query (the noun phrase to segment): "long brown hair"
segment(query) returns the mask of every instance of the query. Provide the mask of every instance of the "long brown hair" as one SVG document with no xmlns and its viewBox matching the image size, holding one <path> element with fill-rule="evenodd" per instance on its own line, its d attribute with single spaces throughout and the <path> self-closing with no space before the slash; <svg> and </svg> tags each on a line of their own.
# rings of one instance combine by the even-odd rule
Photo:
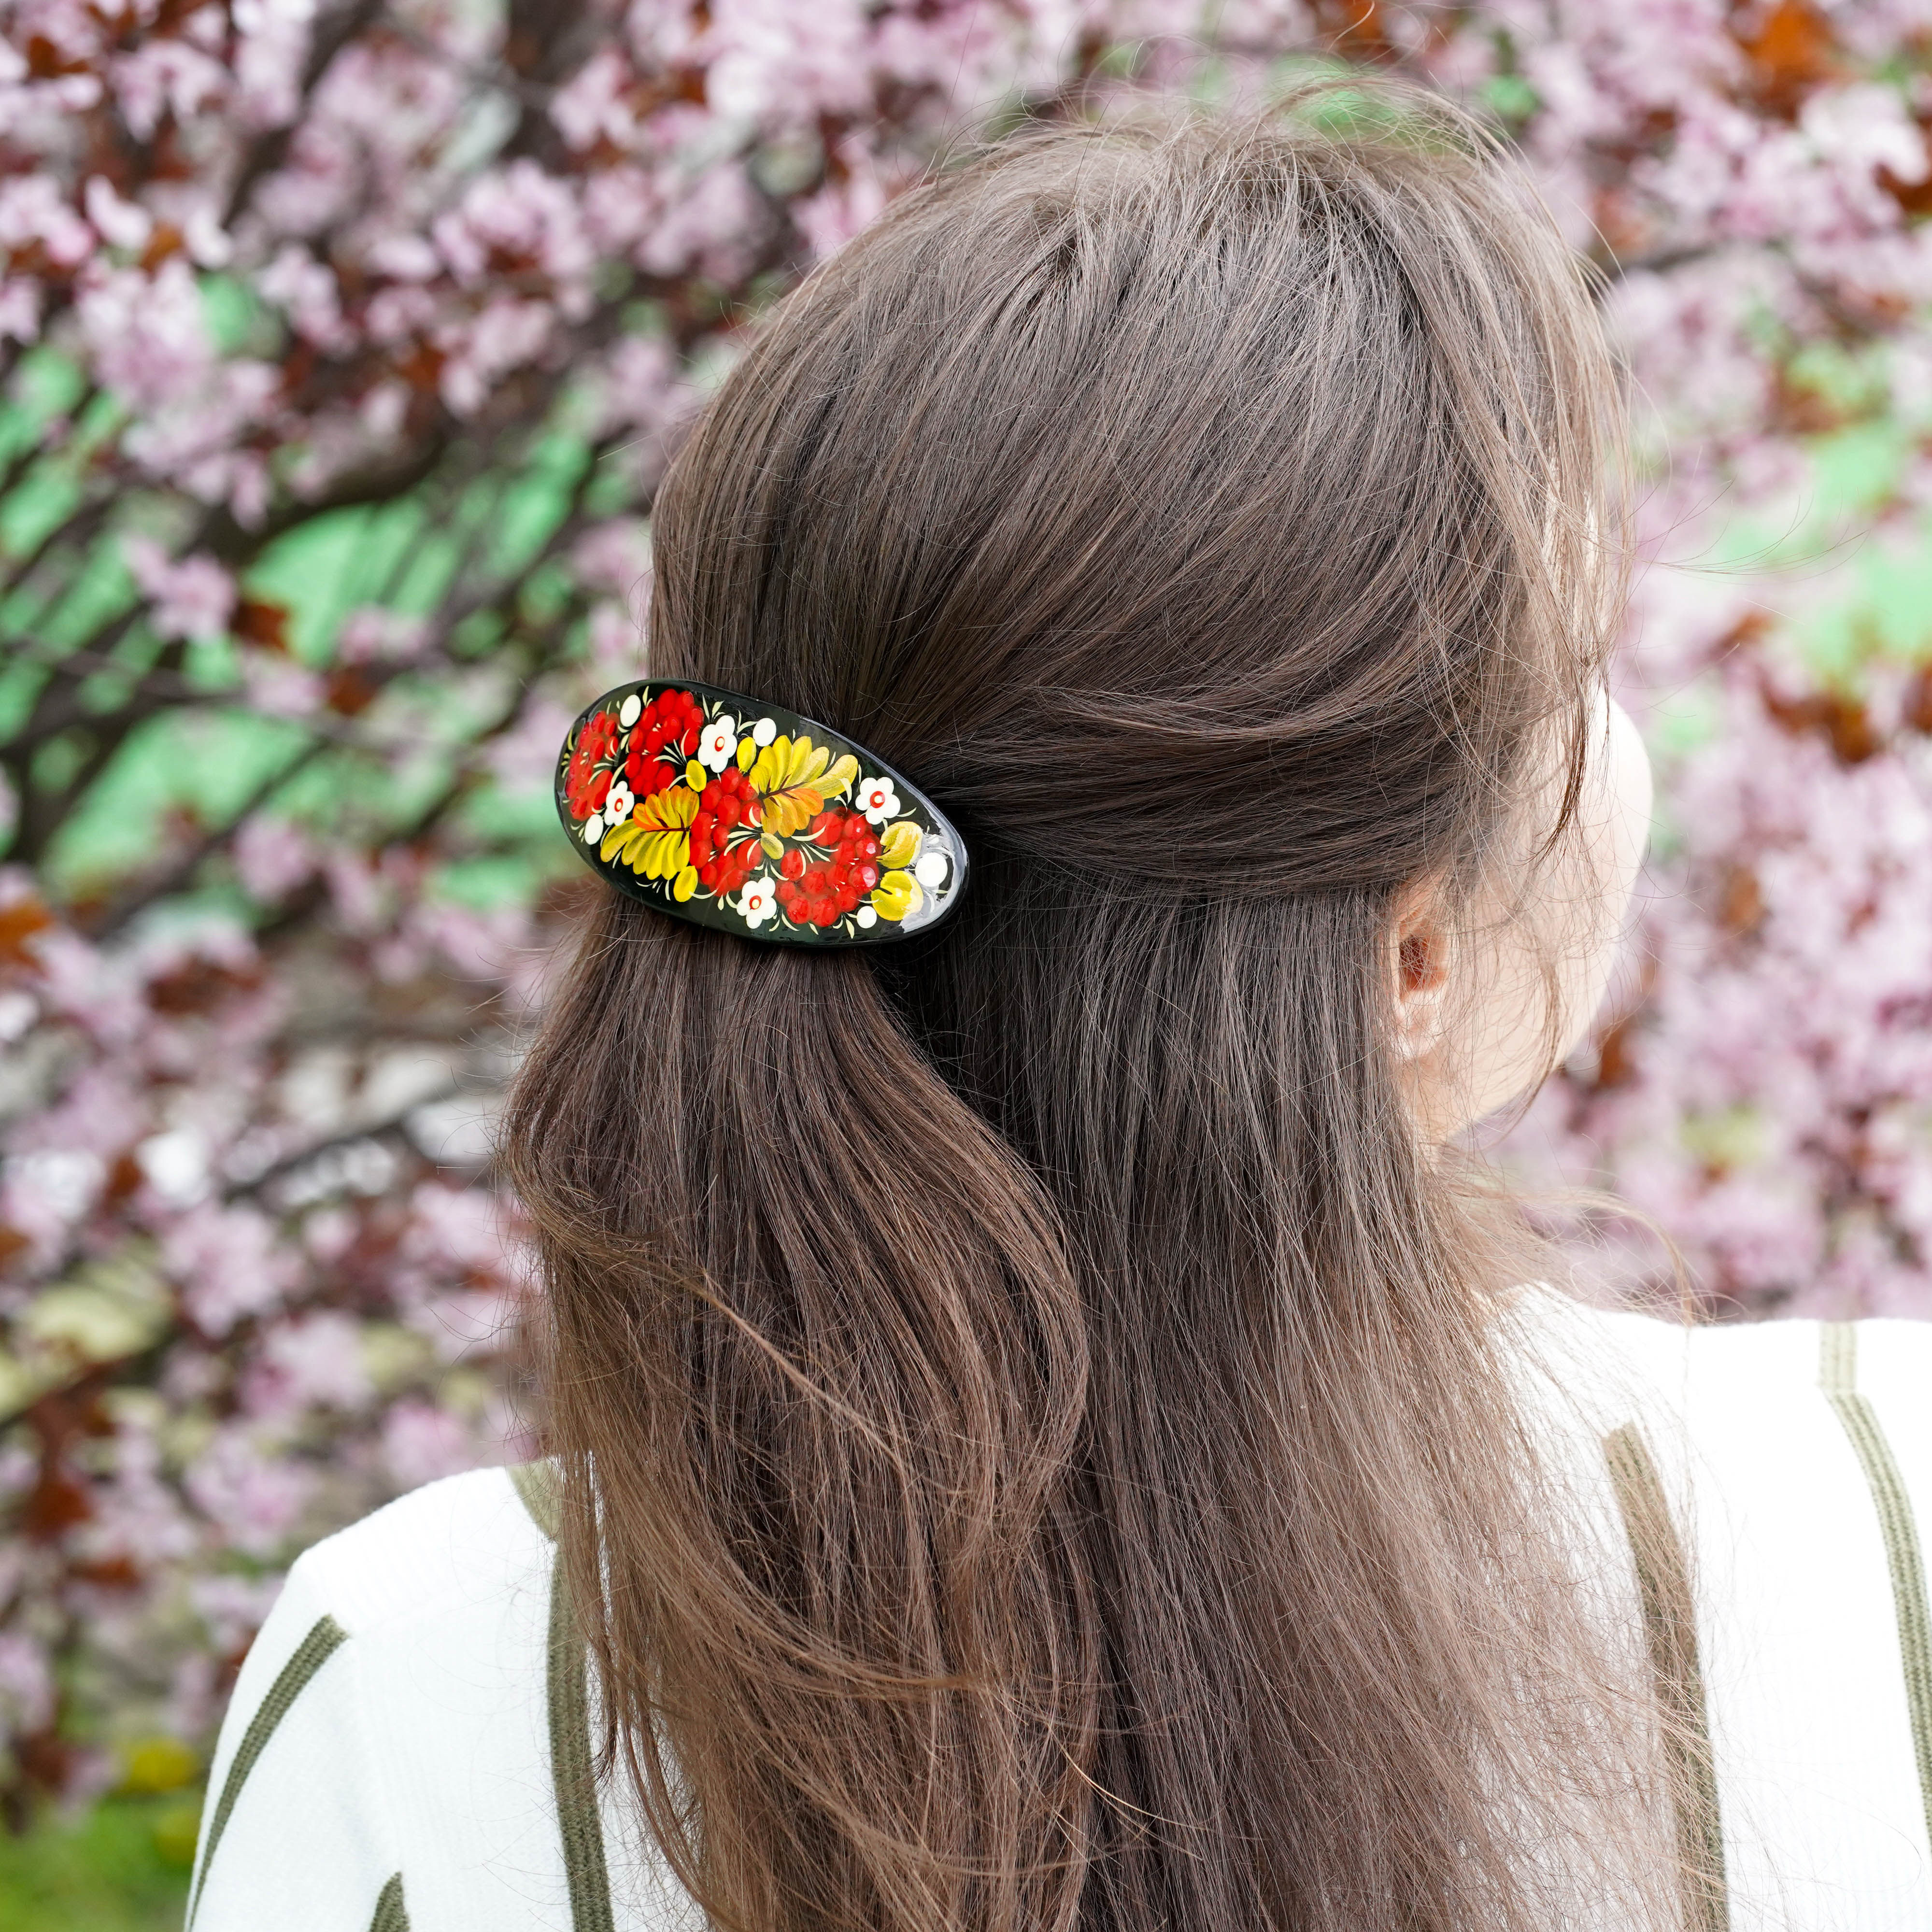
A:
<svg viewBox="0 0 1932 1932">
<path fill-rule="evenodd" d="M 959 916 L 929 937 L 869 952 L 766 949 L 602 896 L 515 1094 L 507 1147 L 546 1277 L 548 1427 L 565 1478 L 564 1548 L 612 1731 L 652 1834 L 715 1924 L 746 1932 L 1264 1932 L 1264 1928 L 1545 1928 L 1598 1912 L 1646 1923 L 1654 1797 L 1500 1338 L 1520 1261 L 1492 1196 L 1417 1137 L 1389 1040 L 1390 923 L 1400 892 L 1426 879 L 1453 901 L 1563 828 L 1522 823 L 1538 746 L 1560 746 L 1568 816 L 1601 659 L 1612 380 L 1588 294 L 1564 244 L 1510 168 L 1447 110 L 1359 92 L 1236 127 L 1200 118 L 1025 133 L 909 191 L 783 304 L 695 427 L 658 501 L 650 674 L 700 676 L 824 719 L 915 778 L 964 831 L 974 873 Z"/>
</svg>

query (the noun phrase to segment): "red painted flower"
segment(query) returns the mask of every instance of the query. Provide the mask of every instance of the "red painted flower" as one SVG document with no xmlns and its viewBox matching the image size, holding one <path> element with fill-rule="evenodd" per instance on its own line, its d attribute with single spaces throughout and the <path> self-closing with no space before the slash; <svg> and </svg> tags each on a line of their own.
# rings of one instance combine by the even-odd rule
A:
<svg viewBox="0 0 1932 1932">
<path fill-rule="evenodd" d="M 758 868 L 764 854 L 759 842 L 754 836 L 740 842 L 698 868 L 700 884 L 722 898 L 737 892 Z"/>
<path fill-rule="evenodd" d="M 565 790 L 573 818 L 581 821 L 600 808 L 610 789 L 612 772 L 597 768 L 616 754 L 620 734 L 619 722 L 614 713 L 601 710 L 585 723 L 573 751 L 566 776 Z"/>
<path fill-rule="evenodd" d="M 761 816 L 760 800 L 745 773 L 733 766 L 707 783 L 700 794 L 698 810 L 692 823 L 689 836 L 689 862 L 702 872 L 704 866 L 722 854 L 741 827 L 756 828 Z"/>
<path fill-rule="evenodd" d="M 831 808 L 818 814 L 802 836 L 826 853 L 823 859 L 809 860 L 795 849 L 784 854 L 776 894 L 785 917 L 794 924 L 828 926 L 858 909 L 880 880 L 879 841 L 862 814 Z"/>
<path fill-rule="evenodd" d="M 696 750 L 704 722 L 703 710 L 690 692 L 675 689 L 662 692 L 644 710 L 631 731 L 629 755 L 624 766 L 626 780 L 640 798 L 656 795 L 683 776 L 688 762 Z"/>
</svg>

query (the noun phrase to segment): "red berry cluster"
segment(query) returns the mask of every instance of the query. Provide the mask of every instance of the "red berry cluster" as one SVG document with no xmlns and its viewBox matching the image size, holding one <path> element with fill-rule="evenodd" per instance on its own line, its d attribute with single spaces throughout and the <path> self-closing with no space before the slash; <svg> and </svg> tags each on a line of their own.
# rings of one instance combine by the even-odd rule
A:
<svg viewBox="0 0 1932 1932">
<path fill-rule="evenodd" d="M 610 789 L 612 773 L 596 768 L 616 752 L 620 730 L 617 718 L 608 711 L 599 711 L 585 723 L 574 748 L 566 776 L 565 790 L 574 818 L 581 821 L 602 807 Z"/>
<path fill-rule="evenodd" d="M 820 813 L 806 829 L 802 838 L 826 854 L 823 860 L 811 860 L 796 847 L 785 852 L 776 896 L 787 918 L 794 923 L 828 926 L 856 909 L 880 880 L 879 841 L 862 814 L 832 808 Z"/>
<path fill-rule="evenodd" d="M 690 692 L 674 689 L 661 692 L 643 712 L 632 731 L 630 754 L 625 766 L 625 776 L 633 791 L 640 798 L 656 795 L 682 775 L 686 762 L 695 752 L 704 721 L 702 709 Z"/>
<path fill-rule="evenodd" d="M 760 798 L 746 774 L 735 767 L 730 767 L 704 787 L 689 831 L 688 856 L 705 888 L 723 897 L 739 890 L 754 868 L 762 852 L 755 836 L 732 844 L 732 835 L 742 826 L 756 827 L 760 816 Z"/>
</svg>

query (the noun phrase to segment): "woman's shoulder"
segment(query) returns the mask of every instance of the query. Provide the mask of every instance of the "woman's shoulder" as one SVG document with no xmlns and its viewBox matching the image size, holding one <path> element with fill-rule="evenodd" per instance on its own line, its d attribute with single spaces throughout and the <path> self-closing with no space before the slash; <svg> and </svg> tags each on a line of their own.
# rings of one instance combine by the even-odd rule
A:
<svg viewBox="0 0 1932 1932">
<path fill-rule="evenodd" d="M 1610 1395 L 1703 1412 L 1736 1399 L 1759 1409 L 1787 1400 L 1809 1405 L 1855 1393 L 1875 1400 L 1923 1402 L 1932 1388 L 1932 1321 L 1883 1317 L 1841 1321 L 1779 1316 L 1738 1321 L 1690 1319 L 1662 1308 L 1604 1309 L 1540 1288 L 1524 1300 L 1524 1328 L 1535 1338 L 1538 1354 L 1572 1384 Z"/>
<path fill-rule="evenodd" d="M 1594 1468 L 1604 1521 L 1630 1562 L 1660 1692 L 1702 1738 L 1714 1777 L 1699 1793 L 1700 1828 L 1720 1860 L 1734 1926 L 1847 1924 L 1846 1900 L 1883 1901 L 1883 1912 L 1858 1924 L 1932 1924 L 1932 1609 L 1928 1609 L 1924 1533 L 1932 1522 L 1932 1322 L 1887 1318 L 1840 1322 L 1794 1318 L 1708 1324 L 1570 1306 L 1542 1311 L 1552 1382 L 1580 1400 L 1577 1468 Z"/>
<path fill-rule="evenodd" d="M 1734 1322 L 1691 1322 L 1661 1312 L 1598 1309 L 1544 1289 L 1523 1298 L 1519 1332 L 1554 1429 L 1586 1463 L 1646 1462 L 1680 1504 L 1709 1524 L 1792 1544 L 1798 1523 L 1870 1517 L 1876 1503 L 1888 1521 L 1932 1514 L 1932 1322 L 1882 1318 L 1843 1322 L 1782 1317 Z"/>
<path fill-rule="evenodd" d="M 1661 1455 L 1680 1462 L 1708 1514 L 1796 1549 L 1805 1524 L 1817 1531 L 1819 1549 L 1856 1520 L 1868 1549 L 1868 1582 L 1882 1595 L 1906 1570 L 1919 1575 L 1918 1522 L 1932 1523 L 1932 1321 L 1880 1318 L 1840 1321 L 1776 1317 L 1750 1322 L 1690 1324 L 1639 1313 L 1589 1313 L 1581 1323 L 1616 1353 L 1630 1418 L 1650 1431 Z"/>
<path fill-rule="evenodd" d="M 428 1484 L 317 1544 L 300 1557 L 243 1664 L 210 1773 L 211 1801 L 199 1853 L 195 1910 L 196 1932 L 223 1932 L 260 1922 L 299 1871 L 308 1900 L 333 1922 L 375 1923 L 428 1895 L 453 1904 L 476 1928 L 538 1922 L 566 1889 L 554 1814 L 548 1803 L 554 1730 L 548 1682 L 556 1638 L 547 1468 L 478 1470 Z"/>
<path fill-rule="evenodd" d="M 549 1464 L 479 1469 L 430 1482 L 315 1544 L 296 1561 L 290 1579 L 305 1598 L 323 1600 L 346 1630 L 367 1634 L 547 1580 L 554 1552 L 554 1503 Z"/>
</svg>

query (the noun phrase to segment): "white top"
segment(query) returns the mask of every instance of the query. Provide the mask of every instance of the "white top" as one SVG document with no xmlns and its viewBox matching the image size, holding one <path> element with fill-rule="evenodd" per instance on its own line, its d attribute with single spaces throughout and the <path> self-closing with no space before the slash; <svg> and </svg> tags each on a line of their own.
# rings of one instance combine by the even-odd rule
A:
<svg viewBox="0 0 1932 1932">
<path fill-rule="evenodd" d="M 1652 1496 L 1664 1501 L 1695 1582 L 1696 1652 L 1714 1777 L 1708 1814 L 1690 1822 L 1721 1868 L 1725 1906 L 1701 1920 L 1733 1932 L 1927 1932 L 1932 1922 L 1932 1631 L 1916 1516 L 1932 1519 L 1932 1324 L 1784 1322 L 1690 1330 L 1638 1316 L 1605 1314 L 1552 1305 L 1549 1332 L 1565 1380 L 1587 1387 L 1576 1440 L 1612 1522 Z M 214 1762 L 190 1922 L 192 1932 L 693 1932 L 698 1916 L 630 1822 L 620 1788 L 587 1804 L 583 1648 L 554 1590 L 545 1472 L 483 1471 L 430 1484 L 316 1546 L 302 1558 L 243 1666 Z M 1669 1612 L 1670 1578 L 1650 1576 L 1642 1599 L 1654 1640 Z"/>
</svg>

